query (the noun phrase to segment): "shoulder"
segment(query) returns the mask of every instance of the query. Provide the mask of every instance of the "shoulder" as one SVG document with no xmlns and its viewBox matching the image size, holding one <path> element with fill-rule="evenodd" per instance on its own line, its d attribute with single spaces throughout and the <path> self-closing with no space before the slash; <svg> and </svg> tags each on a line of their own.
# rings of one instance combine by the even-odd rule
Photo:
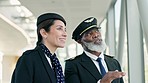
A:
<svg viewBox="0 0 148 83">
<path fill-rule="evenodd" d="M 39 54 L 38 50 L 35 48 L 33 49 L 32 49 L 24 51 L 20 57 L 20 59 L 27 60 L 31 60 L 38 56 Z"/>
<path fill-rule="evenodd" d="M 42 51 L 41 50 L 39 46 L 36 46 L 35 48 L 28 50 L 27 50 L 24 52 L 23 52 L 22 56 L 27 56 L 28 55 L 33 56 L 38 54 L 40 52 L 38 51 Z"/>
<path fill-rule="evenodd" d="M 34 50 L 27 50 L 24 52 L 23 53 L 19 58 L 17 61 L 16 67 L 17 66 L 18 67 L 22 65 L 24 65 L 28 66 L 32 64 L 35 60 L 37 58 L 35 56 L 37 55 L 35 53 L 37 52 Z"/>
<path fill-rule="evenodd" d="M 116 62 L 118 62 L 117 59 L 115 59 L 113 55 L 108 55 L 104 54 L 105 59 Z"/>
<path fill-rule="evenodd" d="M 108 59 L 108 61 L 113 63 L 117 65 L 120 65 L 118 60 L 114 58 L 115 57 L 110 55 L 106 55 L 104 56 L 107 61 Z"/>
<path fill-rule="evenodd" d="M 108 55 L 104 54 L 104 57 L 112 59 L 115 57 L 112 55 Z"/>
<path fill-rule="evenodd" d="M 67 61 L 76 61 L 80 59 L 82 55 L 78 55 L 74 57 L 72 57 L 66 60 Z"/>
<path fill-rule="evenodd" d="M 83 53 L 74 57 L 67 59 L 66 62 L 76 62 L 76 63 L 81 61 L 83 59 L 81 58 L 85 58 L 83 57 L 87 55 L 83 52 Z"/>
<path fill-rule="evenodd" d="M 24 52 L 23 52 L 22 56 L 32 56 L 37 53 L 37 50 L 31 49 L 33 50 L 27 50 Z"/>
<path fill-rule="evenodd" d="M 87 55 L 83 52 L 82 54 L 76 56 L 66 60 L 65 62 L 68 63 L 80 64 L 78 63 L 81 62 L 86 59 L 88 59 Z"/>
</svg>

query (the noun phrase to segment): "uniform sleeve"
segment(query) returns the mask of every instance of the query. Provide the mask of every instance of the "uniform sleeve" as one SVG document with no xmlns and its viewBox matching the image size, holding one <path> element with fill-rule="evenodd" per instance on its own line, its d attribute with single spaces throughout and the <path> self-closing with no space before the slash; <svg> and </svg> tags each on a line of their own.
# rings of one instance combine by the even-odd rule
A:
<svg viewBox="0 0 148 83">
<path fill-rule="evenodd" d="M 16 67 L 14 71 L 12 76 L 11 83 L 33 83 L 33 64 L 32 59 L 28 56 L 30 55 L 27 55 L 23 54 L 18 60 L 18 61 L 16 65 Z"/>
<path fill-rule="evenodd" d="M 66 61 L 65 68 L 65 83 L 80 83 L 80 81 L 77 70 L 77 66 L 72 62 L 70 61 Z"/>
</svg>

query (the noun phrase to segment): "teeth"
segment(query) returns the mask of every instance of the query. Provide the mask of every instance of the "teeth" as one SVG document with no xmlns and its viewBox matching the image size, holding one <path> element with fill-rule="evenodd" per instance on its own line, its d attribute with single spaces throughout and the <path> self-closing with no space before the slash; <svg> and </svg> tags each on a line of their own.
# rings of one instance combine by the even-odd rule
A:
<svg viewBox="0 0 148 83">
<path fill-rule="evenodd" d="M 100 40 L 97 40 L 97 41 L 93 43 L 98 44 L 100 45 L 102 41 L 103 40 L 98 39 Z"/>
<path fill-rule="evenodd" d="M 102 41 L 102 39 L 99 39 L 99 41 Z"/>
</svg>

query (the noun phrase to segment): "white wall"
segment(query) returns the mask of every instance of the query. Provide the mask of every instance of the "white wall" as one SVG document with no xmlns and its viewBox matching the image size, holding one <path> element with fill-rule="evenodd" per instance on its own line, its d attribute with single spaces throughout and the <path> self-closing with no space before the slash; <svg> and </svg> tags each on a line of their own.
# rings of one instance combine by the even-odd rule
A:
<svg viewBox="0 0 148 83">
<path fill-rule="evenodd" d="M 15 65 L 18 58 L 17 56 L 9 56 L 5 55 L 3 56 L 2 65 L 2 83 L 10 83 L 11 78 Z"/>
</svg>

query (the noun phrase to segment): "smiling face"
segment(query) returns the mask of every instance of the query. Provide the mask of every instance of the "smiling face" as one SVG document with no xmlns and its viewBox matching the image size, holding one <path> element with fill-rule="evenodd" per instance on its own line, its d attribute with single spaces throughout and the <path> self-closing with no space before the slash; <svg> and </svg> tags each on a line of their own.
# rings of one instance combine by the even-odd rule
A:
<svg viewBox="0 0 148 83">
<path fill-rule="evenodd" d="M 101 34 L 99 30 L 97 29 L 99 28 L 93 28 L 89 30 L 84 33 L 81 39 L 82 46 L 83 46 L 86 51 L 89 50 L 99 52 L 103 52 L 106 48 L 106 44 L 103 40 L 101 36 Z"/>
<path fill-rule="evenodd" d="M 59 20 L 55 20 L 53 25 L 50 26 L 50 30 L 47 32 L 43 29 L 40 30 L 40 32 L 42 35 L 43 39 L 43 43 L 51 50 L 51 49 L 54 50 L 55 50 L 59 47 L 63 48 L 65 45 L 65 43 L 67 36 L 65 24 L 61 21 Z"/>
</svg>

